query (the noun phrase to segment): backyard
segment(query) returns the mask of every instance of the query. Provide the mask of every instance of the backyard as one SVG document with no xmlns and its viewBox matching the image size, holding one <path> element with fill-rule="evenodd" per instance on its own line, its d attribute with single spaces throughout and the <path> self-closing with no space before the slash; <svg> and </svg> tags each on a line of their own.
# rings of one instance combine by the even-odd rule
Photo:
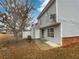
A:
<svg viewBox="0 0 79 59">
<path fill-rule="evenodd" d="M 30 43 L 29 41 L 25 39 L 26 40 L 21 40 L 16 43 L 8 43 L 0 47 L 0 59 L 79 59 L 79 43 L 75 43 L 68 46 L 55 48 L 52 47 L 43 43 L 44 42 L 39 43 L 38 41 L 34 40 L 33 39 Z M 42 48 L 44 49 L 41 49 Z"/>
<path fill-rule="evenodd" d="M 79 5 L 78 1 L 74 0 L 73 1 L 71 0 L 68 1 L 64 0 L 58 0 L 56 3 L 56 0 L 0 0 L 0 59 L 79 59 L 79 30 L 78 23 L 79 25 L 78 17 L 79 11 L 78 11 L 79 9 L 77 8 Z M 61 43 L 61 45 L 63 46 L 59 47 Z M 74 37 L 71 36 L 77 36 L 75 37 Z M 70 37 L 73 37 L 71 38 L 70 40 Z M 75 7 L 76 5 L 77 7 Z M 67 36 L 68 38 L 66 38 Z M 67 40 L 64 40 L 65 39 Z"/>
</svg>

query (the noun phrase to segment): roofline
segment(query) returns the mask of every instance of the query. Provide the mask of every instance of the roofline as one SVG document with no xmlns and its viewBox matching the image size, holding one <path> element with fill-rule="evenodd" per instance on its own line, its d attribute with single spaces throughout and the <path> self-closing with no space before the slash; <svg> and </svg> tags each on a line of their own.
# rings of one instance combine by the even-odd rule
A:
<svg viewBox="0 0 79 59">
<path fill-rule="evenodd" d="M 45 7 L 37 18 L 38 20 L 49 8 L 56 0 L 50 0 L 46 6 Z"/>
</svg>

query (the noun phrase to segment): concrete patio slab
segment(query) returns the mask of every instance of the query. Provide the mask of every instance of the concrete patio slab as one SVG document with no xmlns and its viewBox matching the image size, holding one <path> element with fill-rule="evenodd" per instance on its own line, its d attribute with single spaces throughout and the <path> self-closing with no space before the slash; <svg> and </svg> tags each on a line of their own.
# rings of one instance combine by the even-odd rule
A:
<svg viewBox="0 0 79 59">
<path fill-rule="evenodd" d="M 60 47 L 61 46 L 57 44 L 50 41 L 46 41 L 45 43 L 53 47 L 54 48 Z"/>
<path fill-rule="evenodd" d="M 45 43 L 40 40 L 36 40 L 36 44 L 40 50 L 47 50 L 52 49 L 54 48 L 49 45 Z"/>
</svg>

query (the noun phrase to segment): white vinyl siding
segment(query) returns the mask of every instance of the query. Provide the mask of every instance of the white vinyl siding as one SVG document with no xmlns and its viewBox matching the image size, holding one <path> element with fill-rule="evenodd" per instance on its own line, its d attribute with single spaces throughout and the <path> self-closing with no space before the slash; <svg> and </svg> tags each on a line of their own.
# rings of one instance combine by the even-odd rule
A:
<svg viewBox="0 0 79 59">
<path fill-rule="evenodd" d="M 40 21 L 40 27 L 44 27 L 50 25 L 54 23 L 53 19 L 50 19 L 50 15 L 52 14 L 56 14 L 56 3 L 55 1 L 53 5 L 52 3 L 52 6 L 41 16 Z"/>
<path fill-rule="evenodd" d="M 79 23 L 79 0 L 57 0 L 58 8 L 58 19 L 60 23 L 61 21 L 62 25 L 62 36 L 65 37 L 79 36 L 79 25 L 78 27 Z"/>
</svg>

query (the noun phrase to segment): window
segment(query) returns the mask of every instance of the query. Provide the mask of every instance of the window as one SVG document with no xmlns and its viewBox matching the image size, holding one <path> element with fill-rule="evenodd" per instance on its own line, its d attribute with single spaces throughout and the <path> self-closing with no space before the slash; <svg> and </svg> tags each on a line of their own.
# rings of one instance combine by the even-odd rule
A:
<svg viewBox="0 0 79 59">
<path fill-rule="evenodd" d="M 48 37 L 54 37 L 54 28 L 49 28 L 48 31 Z"/>
<path fill-rule="evenodd" d="M 55 23 L 56 21 L 56 14 L 50 14 L 50 19 L 54 21 Z"/>
<path fill-rule="evenodd" d="M 50 14 L 50 19 L 56 19 L 56 14 Z"/>
</svg>

